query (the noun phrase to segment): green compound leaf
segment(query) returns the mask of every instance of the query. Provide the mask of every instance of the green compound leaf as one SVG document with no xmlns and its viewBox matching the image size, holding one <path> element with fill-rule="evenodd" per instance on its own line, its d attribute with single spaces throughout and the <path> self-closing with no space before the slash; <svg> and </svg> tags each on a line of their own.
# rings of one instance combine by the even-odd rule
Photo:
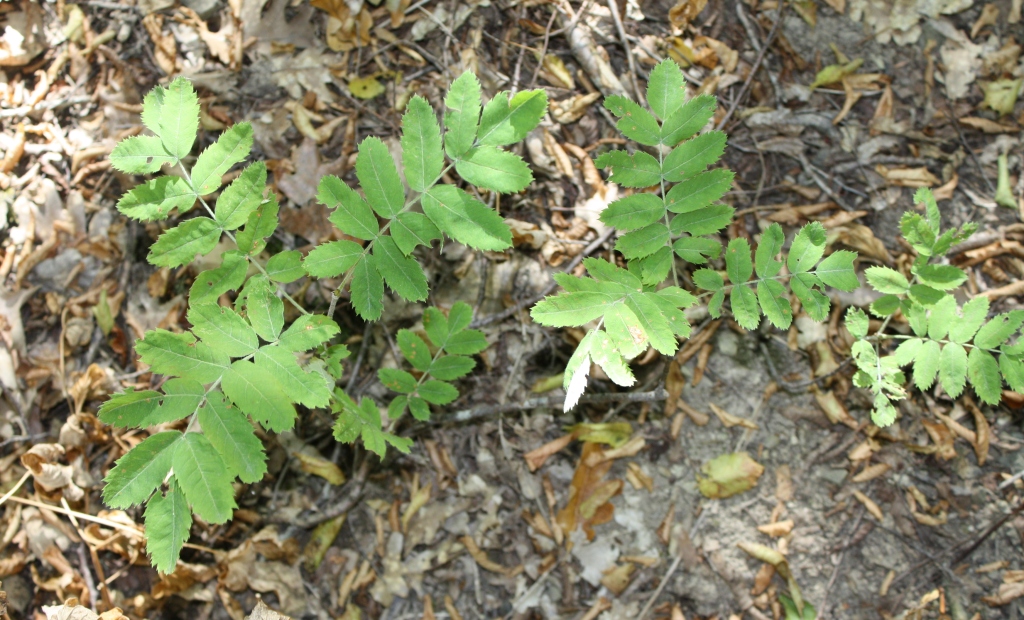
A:
<svg viewBox="0 0 1024 620">
<path fill-rule="evenodd" d="M 163 397 L 161 393 L 151 390 L 136 391 L 129 387 L 125 392 L 113 395 L 100 407 L 98 414 L 99 419 L 106 424 L 121 428 L 139 427 L 144 419 L 157 409 Z"/>
<path fill-rule="evenodd" d="M 980 399 L 987 404 L 992 405 L 998 404 L 1001 400 L 1002 392 L 1002 377 L 1000 376 L 999 365 L 994 357 L 989 353 L 978 348 L 972 348 L 968 356 L 967 365 L 968 377 Z"/>
<path fill-rule="evenodd" d="M 951 398 L 957 398 L 963 391 L 965 385 L 967 373 L 967 353 L 961 345 L 956 343 L 947 343 L 942 349 L 939 359 L 939 380 L 944 390 Z"/>
<path fill-rule="evenodd" d="M 260 481 L 266 473 L 266 458 L 261 441 L 255 436 L 253 427 L 244 414 L 238 409 L 229 405 L 220 392 L 213 392 L 208 396 L 206 404 L 198 412 L 199 423 L 205 435 L 224 461 L 229 474 L 238 477 L 243 483 L 254 483 Z"/>
<path fill-rule="evenodd" d="M 164 219 L 176 208 L 180 214 L 192 209 L 197 197 L 195 193 L 184 179 L 174 176 L 162 176 L 139 185 L 129 191 L 118 201 L 117 208 L 123 214 L 138 221 L 145 222 Z"/>
<path fill-rule="evenodd" d="M 776 276 L 781 271 L 782 263 L 774 259 L 782 250 L 785 239 L 784 232 L 779 224 L 773 223 L 763 232 L 756 251 L 754 263 L 757 274 L 761 278 L 768 278 Z"/>
<path fill-rule="evenodd" d="M 904 341 L 899 345 L 894 353 L 894 357 L 897 363 L 900 367 L 908 365 L 914 361 L 922 348 L 924 341 L 917 338 L 913 338 Z"/>
<path fill-rule="evenodd" d="M 332 383 L 320 373 L 315 371 L 308 372 L 300 367 L 294 353 L 280 346 L 264 346 L 256 352 L 254 363 L 280 379 L 279 383 L 289 399 L 310 408 L 326 407 L 330 400 Z"/>
<path fill-rule="evenodd" d="M 453 239 L 476 249 L 491 251 L 501 251 L 512 246 L 511 230 L 500 215 L 459 188 L 447 184 L 435 186 L 420 198 L 424 212 L 439 229 Z"/>
<path fill-rule="evenodd" d="M 947 294 L 931 287 L 920 284 L 911 284 L 909 294 L 912 299 L 922 306 L 931 306 L 942 300 Z"/>
<path fill-rule="evenodd" d="M 612 171 L 608 180 L 626 187 L 637 188 L 645 188 L 659 184 L 662 180 L 661 167 L 657 160 L 648 153 L 638 151 L 632 154 L 619 150 L 613 150 L 600 155 L 594 162 L 598 168 L 606 168 L 611 167 Z"/>
<path fill-rule="evenodd" d="M 813 272 L 825 285 L 844 291 L 852 291 L 860 286 L 853 264 L 857 257 L 856 251 L 840 250 L 834 252 L 822 261 Z"/>
<path fill-rule="evenodd" d="M 579 326 L 601 317 L 605 311 L 604 306 L 615 300 L 612 295 L 600 292 L 570 292 L 547 298 L 537 303 L 531 311 L 531 316 L 534 320 L 542 325 L 553 327 Z"/>
<path fill-rule="evenodd" d="M 250 325 L 232 309 L 214 304 L 193 305 L 189 310 L 187 317 L 192 326 L 192 331 L 207 345 L 218 351 L 231 357 L 244 357 L 254 352 L 258 346 L 258 336 Z"/>
<path fill-rule="evenodd" d="M 296 417 L 296 412 L 278 378 L 264 366 L 258 366 L 252 362 L 240 360 L 233 363 L 230 369 L 223 375 L 222 384 L 224 392 L 233 403 L 254 420 L 270 431 L 279 432 L 292 428 Z"/>
<path fill-rule="evenodd" d="M 144 126 L 159 137 L 161 131 L 160 124 L 160 117 L 166 93 L 166 89 L 161 86 L 156 86 L 144 97 L 141 118 Z"/>
<path fill-rule="evenodd" d="M 644 145 L 655 146 L 660 143 L 660 133 L 661 129 L 656 118 L 636 103 L 627 98 L 617 95 L 613 95 L 605 98 L 604 107 L 620 119 L 616 126 L 619 131 L 628 138 Z"/>
<path fill-rule="evenodd" d="M 407 399 L 410 411 L 414 418 L 420 421 L 427 421 L 430 417 L 430 411 L 429 406 L 423 398 L 414 396 Z"/>
<path fill-rule="evenodd" d="M 673 217 L 670 224 L 670 231 L 672 235 L 687 233 L 693 236 L 698 236 L 712 234 L 724 229 L 732 221 L 735 211 L 733 207 L 726 205 L 718 204 L 694 211 L 678 214 Z"/>
<path fill-rule="evenodd" d="M 823 225 L 819 222 L 814 222 L 803 227 L 796 236 L 791 246 L 787 261 L 787 265 L 791 273 L 801 273 L 808 272 L 818 261 L 824 253 L 826 238 L 826 232 Z"/>
<path fill-rule="evenodd" d="M 158 116 L 162 143 L 166 151 L 177 159 L 182 159 L 189 155 L 196 138 L 199 122 L 200 108 L 198 98 L 189 80 L 183 77 L 178 77 L 170 83 L 164 92 Z"/>
<path fill-rule="evenodd" d="M 248 267 L 248 263 L 242 254 L 236 251 L 230 251 L 223 254 L 221 266 L 214 269 L 201 272 L 196 278 L 189 292 L 189 300 L 192 305 L 196 305 L 204 303 L 214 303 L 223 294 L 232 290 L 236 290 L 243 284 Z"/>
<path fill-rule="evenodd" d="M 717 107 L 717 100 L 714 96 L 703 94 L 690 100 L 667 118 L 663 124 L 661 132 L 661 143 L 667 146 L 672 147 L 693 136 L 705 126 L 712 117 Z"/>
<path fill-rule="evenodd" d="M 416 95 L 409 101 L 402 123 L 403 134 L 401 140 L 405 177 L 411 189 L 421 193 L 434 184 L 440 175 L 444 162 L 444 155 L 442 151 L 440 130 L 433 108 L 423 97 Z"/>
<path fill-rule="evenodd" d="M 956 343 L 964 344 L 969 342 L 985 321 L 989 308 L 989 299 L 985 296 L 979 296 L 969 301 L 961 308 L 962 318 L 953 322 L 949 329 L 949 338 Z"/>
<path fill-rule="evenodd" d="M 877 316 L 881 317 L 885 317 L 890 315 L 900 308 L 901 302 L 900 298 L 895 295 L 883 295 L 874 301 L 870 307 L 871 312 Z"/>
<path fill-rule="evenodd" d="M 354 269 L 350 288 L 352 305 L 358 315 L 365 320 L 379 320 L 383 309 L 384 284 L 381 275 L 369 260 L 357 261 Z"/>
<path fill-rule="evenodd" d="M 967 279 L 967 275 L 963 270 L 951 265 L 935 265 L 928 264 L 920 266 L 916 270 L 916 274 L 921 282 L 926 285 L 942 291 L 946 291 L 954 289 L 961 285 Z"/>
<path fill-rule="evenodd" d="M 939 370 L 941 352 L 939 343 L 933 340 L 925 340 L 915 358 L 914 372 L 913 377 L 915 385 L 919 390 L 927 390 L 931 388 L 935 381 L 936 376 Z"/>
<path fill-rule="evenodd" d="M 685 213 L 705 208 L 723 197 L 731 187 L 734 179 L 734 173 L 727 169 L 717 169 L 700 173 L 673 186 L 668 192 L 665 199 L 665 203 L 669 211 L 676 213 Z"/>
<path fill-rule="evenodd" d="M 160 487 L 171 468 L 175 445 L 182 435 L 179 431 L 167 431 L 150 436 L 121 457 L 107 475 L 103 492 L 103 500 L 110 508 L 125 509 L 144 502 Z"/>
<path fill-rule="evenodd" d="M 378 236 L 380 228 L 374 213 L 364 199 L 336 176 L 329 175 L 322 178 L 318 187 L 318 200 L 327 207 L 334 209 L 328 219 L 343 232 L 353 237 L 364 240 L 372 240 Z"/>
<path fill-rule="evenodd" d="M 383 431 L 380 412 L 375 403 L 369 398 L 362 399 L 358 406 L 345 394 L 339 390 L 335 394 L 339 397 L 336 404 L 338 416 L 334 429 L 334 436 L 339 442 L 350 443 L 359 438 L 363 441 L 365 447 L 382 458 L 385 456 L 386 446 L 390 445 L 401 452 L 408 453 L 413 441 Z"/>
<path fill-rule="evenodd" d="M 518 155 L 489 146 L 481 146 L 470 150 L 456 162 L 456 170 L 465 180 L 474 185 L 500 193 L 517 193 L 526 188 L 534 178 L 528 165 Z"/>
<path fill-rule="evenodd" d="M 670 239 L 669 229 L 662 223 L 655 223 L 623 235 L 617 240 L 615 248 L 628 259 L 635 259 L 650 255 L 666 245 Z"/>
<path fill-rule="evenodd" d="M 448 381 L 454 380 L 462 377 L 472 371 L 476 364 L 473 359 L 460 355 L 447 355 L 438 358 L 431 363 L 427 371 L 432 377 L 443 380 Z"/>
<path fill-rule="evenodd" d="M 400 369 L 390 368 L 382 368 L 378 370 L 378 377 L 383 385 L 389 389 L 404 394 L 412 393 L 417 388 L 417 380 L 409 373 Z"/>
<path fill-rule="evenodd" d="M 231 518 L 233 509 L 237 507 L 234 498 L 234 490 L 231 483 L 232 478 L 228 473 L 223 459 L 205 435 L 197 433 L 187 433 L 176 444 L 172 461 L 174 476 L 193 512 L 206 521 L 213 524 L 223 523 Z"/>
<path fill-rule="evenodd" d="M 623 303 L 616 303 L 610 306 L 604 316 L 604 326 L 608 335 L 615 343 L 618 350 L 625 359 L 632 359 L 645 351 L 648 344 L 647 334 L 635 313 Z"/>
<path fill-rule="evenodd" d="M 193 189 L 200 195 L 207 195 L 220 188 L 223 176 L 236 164 L 242 161 L 249 155 L 253 141 L 253 131 L 251 125 L 245 121 L 236 124 L 224 131 L 215 143 L 203 151 L 197 159 L 191 173 Z"/>
<path fill-rule="evenodd" d="M 765 315 L 774 326 L 780 329 L 788 329 L 792 322 L 792 311 L 785 288 L 781 283 L 775 280 L 759 280 L 757 286 L 757 297 L 761 308 Z"/>
<path fill-rule="evenodd" d="M 478 132 L 478 143 L 482 145 L 501 146 L 521 141 L 537 126 L 547 110 L 547 96 L 544 90 L 538 89 L 519 92 L 510 98 L 507 92 L 500 92 L 486 104 L 483 111 Z"/>
<path fill-rule="evenodd" d="M 606 224 L 623 231 L 635 230 L 659 221 L 665 216 L 665 205 L 661 198 L 653 194 L 647 193 L 640 193 L 624 197 L 613 202 L 601 212 L 599 219 Z"/>
<path fill-rule="evenodd" d="M 277 340 L 283 327 L 284 321 L 282 300 L 276 296 L 274 287 L 265 276 L 255 276 L 249 280 L 239 301 L 244 301 L 245 312 L 251 326 L 262 339 L 269 342 Z"/>
<path fill-rule="evenodd" d="M 717 259 L 721 252 L 721 244 L 717 241 L 704 237 L 681 237 L 674 242 L 672 248 L 676 255 L 688 262 L 694 264 L 705 264 L 708 259 Z"/>
<path fill-rule="evenodd" d="M 195 412 L 206 396 L 205 389 L 201 383 L 192 379 L 180 378 L 174 378 L 166 381 L 163 385 L 164 396 L 159 406 L 138 422 L 138 427 L 147 427 L 179 420 L 191 415 Z"/>
<path fill-rule="evenodd" d="M 302 265 L 302 257 L 300 252 L 296 250 L 289 250 L 280 252 L 269 259 L 265 267 L 268 277 L 275 282 L 285 283 L 292 282 L 306 275 Z"/>
<path fill-rule="evenodd" d="M 870 324 L 868 316 L 864 312 L 858 308 L 850 307 L 847 311 L 845 318 L 845 325 L 847 329 L 853 337 L 859 340 L 867 336 Z"/>
<path fill-rule="evenodd" d="M 441 233 L 429 218 L 422 213 L 410 212 L 404 212 L 391 221 L 390 235 L 404 255 L 409 255 L 419 245 L 430 247 L 432 240 L 441 238 Z"/>
<path fill-rule="evenodd" d="M 864 272 L 868 283 L 879 292 L 886 294 L 893 294 L 897 295 L 907 293 L 909 289 L 909 283 L 906 278 L 899 272 L 887 267 L 874 266 L 869 268 Z"/>
<path fill-rule="evenodd" d="M 408 301 L 419 301 L 427 298 L 428 288 L 425 274 L 417 261 L 405 255 L 390 236 L 380 236 L 375 243 L 372 256 L 373 264 L 384 280 L 392 290 Z"/>
<path fill-rule="evenodd" d="M 152 265 L 174 268 L 193 261 L 197 254 L 205 255 L 213 250 L 221 236 L 222 230 L 213 220 L 205 217 L 196 217 L 164 232 L 151 247 L 147 259 Z"/>
<path fill-rule="evenodd" d="M 602 369 L 609 378 L 617 384 L 626 387 L 632 386 L 636 381 L 631 369 L 617 349 L 613 341 L 606 332 L 595 330 L 593 339 L 590 348 L 590 356 Z"/>
<path fill-rule="evenodd" d="M 387 147 L 379 138 L 371 136 L 364 139 L 360 144 L 355 166 L 357 177 L 364 192 L 368 203 L 377 214 L 388 219 L 394 218 L 404 208 L 405 192 L 395 164 Z"/>
<path fill-rule="evenodd" d="M 279 205 L 275 194 L 271 192 L 267 201 L 263 202 L 255 211 L 250 214 L 246 222 L 245 228 L 236 234 L 236 240 L 239 250 L 248 255 L 255 255 L 261 253 L 266 246 L 266 239 L 277 229 L 278 221 Z"/>
<path fill-rule="evenodd" d="M 722 289 L 724 285 L 724 280 L 719 272 L 709 269 L 699 269 L 693 273 L 692 277 L 696 286 L 702 289 L 710 291 L 716 291 Z"/>
<path fill-rule="evenodd" d="M 977 333 L 974 338 L 975 346 L 983 348 L 995 348 L 1007 341 L 1014 334 L 1024 321 L 1024 311 L 1018 310 L 998 315 L 986 323 Z"/>
<path fill-rule="evenodd" d="M 229 365 L 229 356 L 223 352 L 214 349 L 202 342 L 198 342 L 192 334 L 188 332 L 177 334 L 159 328 L 146 333 L 143 339 L 136 341 L 136 351 L 143 363 L 149 365 L 152 372 L 156 373 L 190 378 L 204 384 L 213 382 L 225 372 Z"/>
<path fill-rule="evenodd" d="M 1004 378 L 1011 389 L 1017 392 L 1024 392 L 1024 361 L 1012 359 L 1009 355 L 1004 353 L 999 357 L 999 368 Z"/>
<path fill-rule="evenodd" d="M 663 173 L 666 180 L 673 182 L 681 181 L 704 170 L 710 165 L 718 161 L 724 152 L 726 141 L 726 135 L 719 131 L 712 131 L 693 138 L 677 146 L 664 160 Z"/>
<path fill-rule="evenodd" d="M 750 330 L 756 329 L 760 322 L 760 312 L 757 298 L 754 292 L 745 286 L 734 286 L 730 295 L 730 299 L 732 310 L 738 324 L 744 328 Z"/>
<path fill-rule="evenodd" d="M 450 384 L 443 381 L 431 380 L 426 381 L 417 388 L 417 394 L 429 403 L 437 405 L 443 405 L 453 402 L 459 395 L 458 390 Z"/>
<path fill-rule="evenodd" d="M 189 536 L 192 523 L 192 515 L 185 497 L 176 483 L 172 479 L 166 495 L 158 493 L 149 501 L 144 515 L 147 540 L 147 551 L 154 567 L 163 574 L 169 574 L 174 571 L 182 548 Z"/>
<path fill-rule="evenodd" d="M 266 187 L 267 171 L 265 163 L 261 161 L 253 164 L 244 169 L 240 175 L 229 184 L 217 199 L 215 207 L 215 219 L 225 230 L 235 230 L 247 222 L 250 215 L 262 204 Z"/>
<path fill-rule="evenodd" d="M 464 330 L 453 334 L 450 336 L 444 346 L 446 352 L 453 354 L 466 355 L 473 355 L 482 351 L 487 348 L 488 344 L 486 337 L 480 330 Z"/>
<path fill-rule="evenodd" d="M 686 99 L 685 80 L 681 69 L 674 61 L 664 60 L 656 65 L 651 71 L 648 77 L 647 91 L 647 102 L 656 115 L 663 120 L 668 118 L 682 107 Z"/>
<path fill-rule="evenodd" d="M 133 136 L 119 142 L 112 151 L 109 157 L 111 164 L 116 170 L 130 174 L 145 174 L 158 172 L 164 164 L 173 165 L 177 160 L 167 153 L 163 146 L 159 137 L 153 136 Z"/>
<path fill-rule="evenodd" d="M 481 109 L 481 89 L 479 81 L 473 73 L 466 71 L 453 82 L 445 99 L 445 103 L 448 110 L 445 114 L 444 121 L 446 130 L 444 138 L 445 152 L 453 159 L 457 159 L 466 153 L 473 145 L 476 138 Z"/>
<path fill-rule="evenodd" d="M 746 239 L 740 238 L 736 238 L 731 241 L 727 247 L 725 255 L 726 265 L 726 270 L 730 280 L 735 285 L 742 285 L 748 281 L 753 272 L 750 248 Z"/>
<path fill-rule="evenodd" d="M 425 372 L 430 368 L 431 361 L 433 357 L 428 346 L 419 335 L 407 329 L 403 329 L 398 332 L 396 337 L 398 345 L 406 359 L 418 370 Z"/>
<path fill-rule="evenodd" d="M 806 313 L 815 321 L 823 321 L 827 319 L 830 306 L 830 299 L 804 281 L 804 279 L 797 277 L 790 279 L 790 288 L 800 301 Z M 809 275 L 807 274 L 797 274 L 800 275 Z"/>
<path fill-rule="evenodd" d="M 363 248 L 353 241 L 347 240 L 340 240 L 323 243 L 312 250 L 302 261 L 302 267 L 309 275 L 320 278 L 333 278 L 346 272 L 354 266 L 363 256 Z"/>
<path fill-rule="evenodd" d="M 928 336 L 934 340 L 943 340 L 957 318 L 957 305 L 955 299 L 951 296 L 947 295 L 932 307 L 928 320 Z"/>
<path fill-rule="evenodd" d="M 632 310 L 650 341 L 652 348 L 665 355 L 674 354 L 678 346 L 675 333 L 664 312 L 664 308 L 657 303 L 658 296 L 650 294 L 632 294 L 625 299 L 626 306 Z"/>
<path fill-rule="evenodd" d="M 280 336 L 279 345 L 290 351 L 303 351 L 308 350 L 328 341 L 340 332 L 338 325 L 331 319 L 324 315 L 302 315 L 293 322 L 291 326 Z"/>
</svg>

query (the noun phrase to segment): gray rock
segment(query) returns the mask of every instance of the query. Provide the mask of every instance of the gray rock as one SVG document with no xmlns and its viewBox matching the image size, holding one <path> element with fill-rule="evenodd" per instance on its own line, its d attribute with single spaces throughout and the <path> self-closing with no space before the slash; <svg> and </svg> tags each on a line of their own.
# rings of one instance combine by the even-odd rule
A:
<svg viewBox="0 0 1024 620">
<path fill-rule="evenodd" d="M 224 6 L 222 0 L 182 0 L 183 5 L 193 10 L 204 20 L 208 19 L 221 9 Z"/>
</svg>

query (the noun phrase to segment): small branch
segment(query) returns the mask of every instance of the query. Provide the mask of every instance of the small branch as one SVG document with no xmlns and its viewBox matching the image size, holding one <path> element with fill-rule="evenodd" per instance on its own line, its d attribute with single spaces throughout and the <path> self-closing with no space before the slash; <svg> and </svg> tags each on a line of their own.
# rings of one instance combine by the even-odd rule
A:
<svg viewBox="0 0 1024 620">
<path fill-rule="evenodd" d="M 616 0 L 607 0 L 608 5 L 617 31 L 621 40 L 631 73 L 632 83 L 638 103 L 642 106 L 646 105 L 644 95 L 639 86 L 639 77 L 637 69 L 625 30 L 620 17 Z"/>
<path fill-rule="evenodd" d="M 439 423 L 466 423 L 502 413 L 540 408 L 550 408 L 561 407 L 564 403 L 564 396 L 554 396 L 528 399 L 518 403 L 510 403 L 495 405 L 486 405 L 456 412 L 450 416 L 437 421 Z M 633 392 L 586 394 L 579 399 L 579 403 L 641 402 L 655 402 L 664 400 L 668 398 L 668 392 L 662 388 L 647 392 Z"/>
</svg>

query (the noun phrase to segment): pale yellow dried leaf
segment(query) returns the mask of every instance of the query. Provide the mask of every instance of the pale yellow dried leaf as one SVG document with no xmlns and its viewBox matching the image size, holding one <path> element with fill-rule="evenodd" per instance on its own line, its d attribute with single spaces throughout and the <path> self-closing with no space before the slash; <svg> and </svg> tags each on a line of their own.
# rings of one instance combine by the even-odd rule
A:
<svg viewBox="0 0 1024 620">
<path fill-rule="evenodd" d="M 853 494 L 856 499 L 865 506 L 868 512 L 880 522 L 884 520 L 884 515 L 880 507 L 870 498 L 859 490 L 854 490 Z"/>
<path fill-rule="evenodd" d="M 709 406 L 725 427 L 730 428 L 734 426 L 739 426 L 753 430 L 758 428 L 757 424 L 750 420 L 729 413 L 720 407 L 713 403 L 709 403 Z"/>
<path fill-rule="evenodd" d="M 757 526 L 757 530 L 769 536 L 776 537 L 781 537 L 789 534 L 795 525 L 792 519 Z"/>
</svg>

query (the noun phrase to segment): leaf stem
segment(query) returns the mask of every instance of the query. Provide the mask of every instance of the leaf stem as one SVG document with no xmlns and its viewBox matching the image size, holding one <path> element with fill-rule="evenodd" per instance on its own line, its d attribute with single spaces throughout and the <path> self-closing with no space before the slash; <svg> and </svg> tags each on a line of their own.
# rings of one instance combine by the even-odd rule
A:
<svg viewBox="0 0 1024 620">
<path fill-rule="evenodd" d="M 312 314 L 302 306 L 286 291 L 278 284 L 277 288 L 286 299 L 298 310 L 302 313 L 307 315 Z M 253 256 L 246 254 L 246 260 L 252 264 L 265 276 L 270 280 L 269 274 L 263 265 L 258 262 Z M 177 162 L 186 180 L 193 189 L 195 189 L 190 175 L 180 158 Z M 197 193 L 197 197 L 211 218 L 216 221 L 216 217 L 214 212 L 202 196 Z M 237 241 L 235 235 L 230 231 L 222 229 L 222 232 L 228 236 L 231 241 L 237 245 Z"/>
</svg>

